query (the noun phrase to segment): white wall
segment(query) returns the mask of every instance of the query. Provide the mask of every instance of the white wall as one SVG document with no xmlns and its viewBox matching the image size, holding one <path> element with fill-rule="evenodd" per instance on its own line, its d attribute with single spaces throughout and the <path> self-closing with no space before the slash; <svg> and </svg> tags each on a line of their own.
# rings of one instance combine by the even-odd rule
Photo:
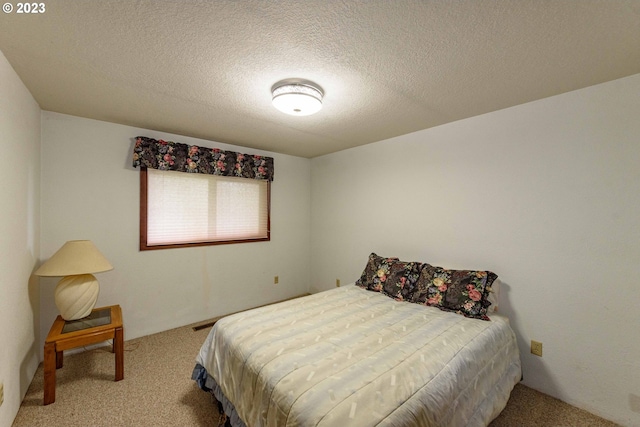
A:
<svg viewBox="0 0 640 427">
<path fill-rule="evenodd" d="M 10 426 L 38 366 L 37 330 L 39 316 L 38 279 L 30 276 L 36 265 L 39 253 L 40 141 L 40 108 L 0 51 L 0 152 L 2 156 L 0 168 L 0 383 L 4 383 L 4 402 L 0 408 L 0 426 Z"/>
<path fill-rule="evenodd" d="M 42 258 L 47 259 L 68 239 L 90 239 L 114 266 L 114 270 L 96 275 L 100 283 L 99 305 L 121 304 L 125 325 L 125 340 L 208 319 L 220 315 L 306 293 L 309 286 L 310 254 L 310 160 L 115 124 L 43 111 L 42 128 Z M 204 146 L 272 156 L 275 160 L 275 179 L 272 184 L 271 207 L 271 241 L 191 248 L 139 251 L 139 170 L 131 167 L 134 138 L 139 135 Z M 57 313 L 52 297 L 56 279 L 41 278 L 42 334 L 48 330 Z M 279 285 L 273 285 L 274 275 L 279 275 Z"/>
<path fill-rule="evenodd" d="M 640 74 L 623 79 L 415 133 L 312 159 L 312 289 L 326 289 L 334 286 L 336 277 L 345 283 L 357 280 L 370 252 L 454 268 L 489 269 L 497 273 L 503 282 L 499 311 L 509 316 L 518 336 L 524 370 L 524 384 L 627 426 L 640 426 L 640 377 L 638 373 L 640 310 L 640 84 Z M 543 341 L 544 355 L 541 359 L 529 353 L 529 340 Z"/>
</svg>

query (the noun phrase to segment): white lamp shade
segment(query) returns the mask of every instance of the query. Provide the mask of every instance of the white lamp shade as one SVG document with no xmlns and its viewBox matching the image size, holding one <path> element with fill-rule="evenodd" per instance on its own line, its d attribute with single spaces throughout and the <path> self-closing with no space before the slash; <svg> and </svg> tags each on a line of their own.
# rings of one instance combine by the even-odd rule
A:
<svg viewBox="0 0 640 427">
<path fill-rule="evenodd" d="M 113 269 L 113 267 L 105 257 L 100 252 L 92 242 L 88 240 L 67 241 L 51 258 L 37 269 L 34 274 L 40 276 L 64 276 L 80 274 L 88 274 L 102 272 Z"/>
</svg>

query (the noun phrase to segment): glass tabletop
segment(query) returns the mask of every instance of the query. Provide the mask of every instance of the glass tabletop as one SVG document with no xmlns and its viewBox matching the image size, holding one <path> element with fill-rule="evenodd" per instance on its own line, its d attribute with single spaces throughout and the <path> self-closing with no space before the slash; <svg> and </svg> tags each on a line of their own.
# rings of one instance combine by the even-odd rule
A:
<svg viewBox="0 0 640 427">
<path fill-rule="evenodd" d="M 62 329 L 62 334 L 66 333 L 107 325 L 111 322 L 111 310 L 109 307 L 104 309 L 93 311 L 90 315 L 80 319 L 68 321 L 66 321 Z"/>
</svg>

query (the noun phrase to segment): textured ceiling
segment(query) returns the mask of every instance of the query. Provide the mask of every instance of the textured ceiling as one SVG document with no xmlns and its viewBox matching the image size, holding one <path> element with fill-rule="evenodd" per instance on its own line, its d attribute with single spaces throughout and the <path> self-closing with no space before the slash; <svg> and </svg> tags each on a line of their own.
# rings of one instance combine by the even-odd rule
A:
<svg viewBox="0 0 640 427">
<path fill-rule="evenodd" d="M 357 1 L 317 0 L 268 1 L 260 0 L 171 1 L 151 0 L 46 0 L 44 14 L 0 14 L 0 48 L 42 109 L 304 157 L 312 157 L 373 142 L 623 77 L 640 72 L 640 0 L 543 0 Z M 286 116 L 271 105 L 270 87 L 284 78 L 302 78 L 316 82 L 325 90 L 324 108 L 316 115 L 305 117 Z"/>
</svg>

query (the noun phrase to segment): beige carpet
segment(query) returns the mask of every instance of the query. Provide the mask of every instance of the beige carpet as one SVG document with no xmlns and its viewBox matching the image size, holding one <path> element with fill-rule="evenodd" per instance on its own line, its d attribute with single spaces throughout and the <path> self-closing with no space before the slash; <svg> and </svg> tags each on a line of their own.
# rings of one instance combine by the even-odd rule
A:
<svg viewBox="0 0 640 427">
<path fill-rule="evenodd" d="M 119 382 L 114 381 L 114 356 L 109 346 L 77 354 L 65 355 L 64 367 L 57 372 L 56 402 L 47 406 L 42 406 L 43 394 L 43 372 L 41 364 L 36 373 L 14 422 L 13 427 L 30 427 L 145 426 L 215 426 L 217 419 L 217 410 L 208 393 L 202 392 L 190 378 L 195 362 L 195 357 L 210 328 L 194 332 L 191 327 L 184 327 L 125 342 L 125 379 Z M 505 410 L 490 426 L 495 427 L 538 427 L 542 426 L 565 427 L 607 427 L 616 425 L 521 385 L 517 385 Z"/>
</svg>

